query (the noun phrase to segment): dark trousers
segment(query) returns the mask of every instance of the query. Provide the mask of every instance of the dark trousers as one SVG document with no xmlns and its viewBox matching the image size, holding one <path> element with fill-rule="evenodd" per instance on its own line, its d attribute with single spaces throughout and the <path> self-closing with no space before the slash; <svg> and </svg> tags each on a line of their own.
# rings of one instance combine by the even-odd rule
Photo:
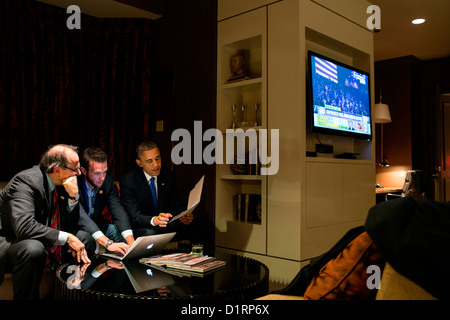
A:
<svg viewBox="0 0 450 320">
<path fill-rule="evenodd" d="M 34 300 L 39 299 L 39 288 L 47 257 L 47 249 L 39 240 L 27 239 L 12 243 L 8 250 L 7 257 L 7 271 L 12 272 L 12 280 L 15 300 Z M 93 254 L 95 250 L 95 241 L 90 234 L 84 231 L 79 231 L 75 234 L 79 240 L 82 241 L 89 255 Z M 66 246 L 63 246 L 63 251 L 66 250 Z"/>
</svg>

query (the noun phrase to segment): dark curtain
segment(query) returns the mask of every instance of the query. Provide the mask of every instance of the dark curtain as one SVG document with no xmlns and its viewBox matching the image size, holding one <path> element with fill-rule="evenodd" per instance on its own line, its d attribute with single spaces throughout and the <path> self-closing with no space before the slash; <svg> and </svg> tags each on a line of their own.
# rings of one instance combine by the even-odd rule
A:
<svg viewBox="0 0 450 320">
<path fill-rule="evenodd" d="M 150 49 L 152 22 L 144 19 L 100 19 L 81 14 L 81 30 L 69 30 L 65 24 L 69 16 L 64 9 L 34 1 L 18 0 L 1 0 L 0 8 L 0 181 L 7 181 L 17 172 L 38 163 L 42 154 L 50 145 L 61 143 L 78 145 L 82 149 L 91 146 L 100 147 L 108 153 L 110 172 L 116 180 L 134 164 L 134 151 L 136 144 L 145 139 L 149 139 L 151 115 L 150 106 Z"/>
</svg>

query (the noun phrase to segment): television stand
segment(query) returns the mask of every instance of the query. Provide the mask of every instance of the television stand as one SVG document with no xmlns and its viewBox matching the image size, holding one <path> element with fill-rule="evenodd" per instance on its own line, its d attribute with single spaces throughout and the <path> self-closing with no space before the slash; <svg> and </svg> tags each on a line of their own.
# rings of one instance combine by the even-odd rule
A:
<svg viewBox="0 0 450 320">
<path fill-rule="evenodd" d="M 346 152 L 339 154 L 335 156 L 335 158 L 344 159 L 357 159 L 356 155 L 360 155 L 360 153 L 353 153 Z"/>
</svg>

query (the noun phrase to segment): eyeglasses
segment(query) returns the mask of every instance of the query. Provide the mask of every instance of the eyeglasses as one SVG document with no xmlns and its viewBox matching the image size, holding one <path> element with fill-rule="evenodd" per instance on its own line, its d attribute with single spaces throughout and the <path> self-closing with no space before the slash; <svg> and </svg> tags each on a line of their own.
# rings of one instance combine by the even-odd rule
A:
<svg viewBox="0 0 450 320">
<path fill-rule="evenodd" d="M 78 167 L 74 169 L 66 166 L 61 166 L 64 168 L 72 171 L 76 173 L 81 172 L 80 170 L 81 166 L 79 165 Z"/>
</svg>

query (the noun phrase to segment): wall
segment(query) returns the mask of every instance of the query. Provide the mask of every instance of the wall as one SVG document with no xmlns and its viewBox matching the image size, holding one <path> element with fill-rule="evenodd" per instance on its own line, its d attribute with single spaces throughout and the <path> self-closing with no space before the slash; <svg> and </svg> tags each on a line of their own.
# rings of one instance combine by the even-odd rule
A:
<svg viewBox="0 0 450 320">
<path fill-rule="evenodd" d="M 436 173 L 436 169 L 441 164 L 442 139 L 441 134 L 442 126 L 438 124 L 442 121 L 442 111 L 440 103 L 440 95 L 450 93 L 450 56 L 445 58 L 423 61 L 420 87 L 418 89 L 421 93 L 421 98 L 418 106 L 415 106 L 413 121 L 413 125 L 414 129 L 412 133 L 413 141 L 413 165 L 417 167 L 424 168 L 428 176 L 427 193 L 434 198 L 434 193 L 432 175 Z M 446 125 L 450 126 L 448 122 Z"/>
<path fill-rule="evenodd" d="M 426 61 L 422 61 L 412 56 L 408 56 L 382 61 L 375 62 L 375 101 L 379 102 L 379 92 L 382 88 L 383 102 L 390 106 L 392 122 L 384 125 L 384 154 L 391 165 L 388 169 L 377 166 L 377 182 L 387 187 L 402 187 L 406 170 L 425 170 L 426 185 L 425 190 L 427 198 L 434 199 L 434 191 L 432 175 L 436 172 L 436 167 L 440 164 L 439 143 L 440 135 L 438 123 L 442 120 L 441 117 L 439 99 L 441 94 L 450 93 L 450 80 L 448 76 L 450 69 L 450 57 Z M 377 162 L 380 163 L 380 125 L 376 124 Z"/>
<path fill-rule="evenodd" d="M 171 166 L 176 175 L 181 196 L 187 202 L 189 192 L 203 174 L 205 178 L 201 202 L 194 212 L 196 219 L 198 230 L 197 234 L 205 244 L 213 246 L 214 242 L 215 165 L 197 164 L 189 164 L 171 165 L 171 147 L 178 142 L 171 142 L 171 136 L 173 131 L 180 128 L 188 129 L 194 139 L 194 121 L 202 121 L 202 133 L 209 128 L 215 128 L 216 74 L 216 30 L 217 5 L 216 1 L 206 0 L 191 0 L 187 1 L 171 0 L 164 0 L 163 17 L 155 21 L 152 56 L 152 75 L 151 79 L 152 95 L 151 99 L 152 109 L 151 123 L 150 127 L 152 139 L 161 147 L 163 166 Z M 162 132 L 156 130 L 156 121 L 164 121 L 164 128 Z M 202 148 L 210 143 L 200 143 Z M 193 148 L 191 157 L 193 162 Z"/>
<path fill-rule="evenodd" d="M 135 146 L 143 140 L 152 139 L 160 145 L 163 157 L 163 165 L 170 167 L 171 133 L 178 128 L 186 128 L 192 133 L 195 120 L 202 121 L 204 131 L 215 126 L 216 38 L 217 1 L 205 0 L 164 0 L 164 16 L 156 21 L 140 19 L 100 19 L 82 14 L 81 30 L 69 31 L 66 26 L 67 15 L 64 9 L 31 0 L 2 0 L 0 25 L 2 30 L 0 37 L 0 151 L 0 180 L 7 181 L 16 173 L 37 163 L 48 145 L 65 142 L 83 147 L 100 146 L 110 155 L 110 171 L 116 180 L 135 165 Z M 187 201 L 189 192 L 202 175 L 206 175 L 202 200 L 195 212 L 199 222 L 199 235 L 212 245 L 214 240 L 214 216 L 215 166 L 183 164 L 172 168 L 177 176 L 181 197 Z M 155 132 L 155 120 L 164 120 L 164 132 Z M 47 102 L 54 103 L 50 109 Z"/>
<path fill-rule="evenodd" d="M 380 99 L 380 89 L 382 92 L 382 102 L 389 105 L 392 122 L 383 124 L 384 137 L 383 142 L 383 154 L 390 165 L 389 167 L 382 167 L 377 164 L 376 175 L 376 182 L 386 187 L 396 187 L 401 188 L 404 182 L 404 178 L 407 170 L 411 170 L 413 165 L 412 156 L 412 140 L 411 136 L 412 128 L 411 124 L 412 114 L 411 110 L 413 102 L 418 100 L 417 96 L 417 92 L 413 90 L 415 81 L 419 79 L 413 77 L 417 71 L 419 60 L 411 56 L 401 58 L 375 62 L 375 103 L 379 103 Z M 376 124 L 376 163 L 380 164 L 381 146 L 381 124 Z"/>
<path fill-rule="evenodd" d="M 32 0 L 2 0 L 0 12 L 0 117 L 0 180 L 7 181 L 16 173 L 38 163 L 41 156 L 48 146 L 60 143 L 73 144 L 82 148 L 97 146 L 106 151 L 109 157 L 109 173 L 118 180 L 134 162 L 134 150 L 137 143 L 148 136 L 146 116 L 150 110 L 148 76 L 150 72 L 150 62 L 146 55 L 150 50 L 151 21 L 142 19 L 101 19 L 81 14 L 81 30 L 69 30 L 66 25 L 68 15 L 65 9 Z"/>
</svg>

